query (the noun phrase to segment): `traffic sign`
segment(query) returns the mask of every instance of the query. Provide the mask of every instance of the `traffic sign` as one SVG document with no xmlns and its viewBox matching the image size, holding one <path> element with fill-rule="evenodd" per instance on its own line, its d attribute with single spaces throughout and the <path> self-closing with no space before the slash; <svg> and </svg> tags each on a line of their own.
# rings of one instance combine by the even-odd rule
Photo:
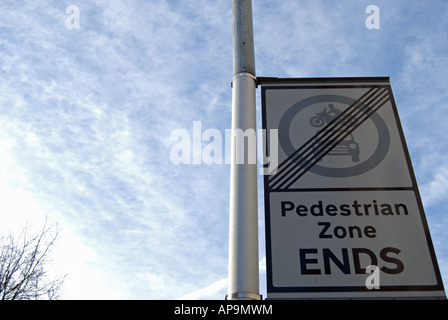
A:
<svg viewBox="0 0 448 320">
<path fill-rule="evenodd" d="M 264 176 L 265 198 L 267 282 L 267 299 L 303 298 L 445 298 L 445 293 L 424 212 L 388 78 L 323 78 L 319 79 L 261 79 L 263 129 L 278 129 L 278 167 L 274 174 Z M 277 150 L 269 150 L 269 140 L 265 152 L 272 156 Z"/>
</svg>

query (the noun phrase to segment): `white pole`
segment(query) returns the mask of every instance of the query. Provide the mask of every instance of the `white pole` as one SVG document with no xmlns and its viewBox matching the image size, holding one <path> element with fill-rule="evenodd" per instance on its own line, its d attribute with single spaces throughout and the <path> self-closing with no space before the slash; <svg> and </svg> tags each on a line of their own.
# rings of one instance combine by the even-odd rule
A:
<svg viewBox="0 0 448 320">
<path fill-rule="evenodd" d="M 256 87 L 252 11 L 251 0 L 233 0 L 233 71 L 232 126 L 231 161 L 230 202 L 229 245 L 229 283 L 227 299 L 232 300 L 256 300 L 261 299 L 259 292 L 258 239 L 257 175 L 257 160 L 250 162 L 251 157 L 250 152 L 256 152 L 256 146 L 249 144 L 250 139 L 244 144 L 244 148 L 240 148 L 235 131 L 241 129 L 245 134 L 256 134 L 256 112 L 255 93 Z M 244 159 L 244 163 L 239 163 L 237 159 Z M 238 154 L 244 151 L 244 155 Z"/>
</svg>

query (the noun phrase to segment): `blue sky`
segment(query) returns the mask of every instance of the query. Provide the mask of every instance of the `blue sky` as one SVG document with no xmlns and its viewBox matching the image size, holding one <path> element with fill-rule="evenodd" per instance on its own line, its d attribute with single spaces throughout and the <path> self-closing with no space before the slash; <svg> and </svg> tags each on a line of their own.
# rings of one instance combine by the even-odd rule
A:
<svg viewBox="0 0 448 320">
<path fill-rule="evenodd" d="M 193 121 L 201 121 L 202 129 L 214 128 L 223 133 L 231 126 L 232 34 L 231 1 L 181 0 L 118 0 L 22 1 L 0 0 L 0 231 L 17 229 L 27 221 L 38 225 L 47 218 L 60 224 L 62 237 L 54 255 L 54 273 L 68 273 L 64 297 L 72 299 L 178 299 L 223 299 L 227 292 L 228 217 L 230 165 L 175 165 L 170 160 L 170 133 L 179 127 L 192 132 Z M 448 221 L 448 155 L 447 150 L 448 72 L 448 4 L 444 0 L 421 1 L 397 1 L 253 0 L 256 66 L 258 76 L 289 77 L 389 76 L 415 171 L 444 282 L 448 287 L 448 237 L 445 231 Z M 261 293 L 265 294 L 263 187 L 259 178 L 260 273 Z M 380 8 L 380 30 L 367 30 L 365 8 L 372 3 Z M 66 7 L 75 4 L 80 10 L 80 29 L 66 28 Z M 257 91 L 258 123 L 260 127 L 260 95 Z"/>
</svg>

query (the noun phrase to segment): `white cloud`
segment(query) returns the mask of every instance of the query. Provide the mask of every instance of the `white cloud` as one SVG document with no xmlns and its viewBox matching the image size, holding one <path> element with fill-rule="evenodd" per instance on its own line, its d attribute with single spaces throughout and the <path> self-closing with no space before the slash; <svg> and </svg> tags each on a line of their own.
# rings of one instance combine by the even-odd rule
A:
<svg viewBox="0 0 448 320">
<path fill-rule="evenodd" d="M 216 281 L 210 285 L 180 297 L 178 300 L 200 300 L 209 299 L 220 300 L 224 299 L 227 291 L 228 279 L 224 278 Z M 223 295 L 224 292 L 224 297 Z"/>
<path fill-rule="evenodd" d="M 180 297 L 178 300 L 220 300 L 224 298 L 227 294 L 228 282 L 228 277 L 218 280 L 207 286 L 196 290 Z M 263 285 L 263 278 L 266 272 L 266 259 L 264 258 L 259 261 L 260 284 L 260 292 L 262 293 L 267 289 L 261 285 Z"/>
<path fill-rule="evenodd" d="M 441 201 L 445 201 L 448 196 L 448 192 L 446 187 L 448 184 L 448 167 L 439 167 L 434 170 L 434 175 L 431 181 L 425 184 L 420 187 L 422 195 L 422 199 L 424 200 L 424 204 L 428 206 L 437 205 Z"/>
</svg>

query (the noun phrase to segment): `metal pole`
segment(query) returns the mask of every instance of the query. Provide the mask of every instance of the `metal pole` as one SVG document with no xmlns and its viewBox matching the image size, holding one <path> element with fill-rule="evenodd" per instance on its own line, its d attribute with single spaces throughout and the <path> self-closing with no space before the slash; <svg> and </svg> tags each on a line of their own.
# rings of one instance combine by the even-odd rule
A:
<svg viewBox="0 0 448 320">
<path fill-rule="evenodd" d="M 258 239 L 257 177 L 257 163 L 248 161 L 251 157 L 250 152 L 256 152 L 256 143 L 251 138 L 244 144 L 244 148 L 239 148 L 241 142 L 236 137 L 236 131 L 240 129 L 249 135 L 256 133 L 256 117 L 255 94 L 256 87 L 254 49 L 252 14 L 252 7 L 251 0 L 233 0 L 232 6 L 233 16 L 233 65 L 232 130 L 231 158 L 230 204 L 229 239 L 229 283 L 227 299 L 232 300 L 256 300 L 261 299 L 259 292 Z M 244 163 L 239 163 L 237 159 L 244 159 Z M 250 140 L 254 145 L 250 146 Z M 244 155 L 239 154 L 244 151 Z"/>
</svg>

